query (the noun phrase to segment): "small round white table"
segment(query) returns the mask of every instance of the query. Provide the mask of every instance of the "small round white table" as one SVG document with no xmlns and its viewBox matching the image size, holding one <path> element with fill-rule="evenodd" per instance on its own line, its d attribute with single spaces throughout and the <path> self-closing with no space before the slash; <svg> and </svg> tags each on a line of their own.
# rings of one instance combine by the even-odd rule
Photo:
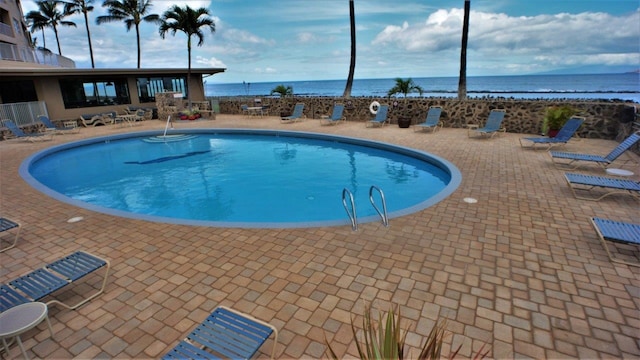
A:
<svg viewBox="0 0 640 360">
<path fill-rule="evenodd" d="M 616 176 L 627 177 L 632 176 L 635 174 L 631 171 L 623 169 L 611 168 L 607 168 L 606 171 L 607 174 Z"/>
<path fill-rule="evenodd" d="M 35 327 L 44 320 L 46 321 L 52 338 L 53 332 L 48 316 L 48 310 L 46 304 L 39 302 L 32 302 L 19 305 L 9 309 L 0 314 L 0 336 L 6 352 L 9 352 L 8 344 L 5 339 L 15 337 L 25 359 L 29 359 L 20 338 L 21 334 Z"/>
</svg>

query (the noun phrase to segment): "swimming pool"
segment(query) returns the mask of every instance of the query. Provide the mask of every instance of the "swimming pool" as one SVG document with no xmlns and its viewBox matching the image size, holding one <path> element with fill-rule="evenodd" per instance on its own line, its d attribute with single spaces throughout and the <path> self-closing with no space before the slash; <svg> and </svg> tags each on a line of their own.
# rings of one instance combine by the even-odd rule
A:
<svg viewBox="0 0 640 360">
<path fill-rule="evenodd" d="M 20 175 L 38 190 L 61 201 L 107 214 L 163 222 L 206 226 L 278 228 L 345 225 L 350 223 L 342 202 L 342 192 L 345 187 L 354 194 L 359 224 L 380 220 L 369 202 L 369 189 L 373 184 L 384 191 L 390 218 L 406 215 L 437 203 L 453 192 L 460 184 L 460 174 L 456 167 L 445 160 L 424 152 L 373 141 L 312 133 L 265 130 L 225 129 L 182 129 L 183 138 L 175 137 L 175 141 L 157 141 L 161 132 L 153 131 L 124 134 L 83 140 L 46 149 L 27 158 L 20 167 Z"/>
</svg>

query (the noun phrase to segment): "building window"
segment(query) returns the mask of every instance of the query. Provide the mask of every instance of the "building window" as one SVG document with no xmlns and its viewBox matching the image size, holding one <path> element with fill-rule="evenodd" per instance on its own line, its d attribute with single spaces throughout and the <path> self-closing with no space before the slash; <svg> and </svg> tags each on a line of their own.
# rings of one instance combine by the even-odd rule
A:
<svg viewBox="0 0 640 360">
<path fill-rule="evenodd" d="M 13 18 L 13 23 L 14 29 L 16 36 L 16 37 L 22 34 L 21 29 L 21 24 L 17 19 Z"/>
<path fill-rule="evenodd" d="M 66 79 L 59 81 L 65 108 L 76 108 L 100 106 L 122 105 L 131 103 L 128 89 L 126 79 L 117 79 L 110 81 L 101 80 L 99 81 L 84 79 Z"/>
<path fill-rule="evenodd" d="M 181 92 L 185 98 L 187 96 L 185 82 L 186 84 L 186 77 L 149 77 L 147 78 L 137 78 L 137 89 L 140 103 L 151 102 L 155 102 L 155 94 L 159 92 L 164 92 L 168 91 L 173 92 Z"/>
<path fill-rule="evenodd" d="M 11 80 L 9 81 L 0 81 L 0 103 L 8 103 L 27 102 L 38 101 L 37 95 L 33 80 Z"/>
</svg>

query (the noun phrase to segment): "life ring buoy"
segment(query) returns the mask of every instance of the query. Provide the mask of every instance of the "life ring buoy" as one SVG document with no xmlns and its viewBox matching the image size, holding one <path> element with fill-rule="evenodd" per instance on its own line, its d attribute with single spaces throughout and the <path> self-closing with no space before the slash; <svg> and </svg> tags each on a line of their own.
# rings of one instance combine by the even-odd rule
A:
<svg viewBox="0 0 640 360">
<path fill-rule="evenodd" d="M 369 109 L 370 111 L 373 115 L 377 114 L 378 110 L 380 107 L 380 103 L 376 101 L 374 101 L 370 104 Z"/>
</svg>

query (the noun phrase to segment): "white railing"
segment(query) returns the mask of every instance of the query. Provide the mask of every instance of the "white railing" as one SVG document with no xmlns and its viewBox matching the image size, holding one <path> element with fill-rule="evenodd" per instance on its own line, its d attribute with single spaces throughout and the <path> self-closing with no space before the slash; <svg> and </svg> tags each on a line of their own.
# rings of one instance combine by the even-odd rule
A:
<svg viewBox="0 0 640 360">
<path fill-rule="evenodd" d="M 0 43 L 0 59 L 14 61 L 27 62 L 53 66 L 67 68 L 75 68 L 75 64 L 73 60 L 41 49 L 36 49 L 29 47 L 3 43 Z"/>
<path fill-rule="evenodd" d="M 38 115 L 44 115 L 48 116 L 48 113 L 46 105 L 44 101 L 38 101 L 36 102 L 26 102 L 18 103 L 0 104 L 0 120 L 10 119 L 19 126 L 24 126 L 36 124 Z"/>
</svg>

